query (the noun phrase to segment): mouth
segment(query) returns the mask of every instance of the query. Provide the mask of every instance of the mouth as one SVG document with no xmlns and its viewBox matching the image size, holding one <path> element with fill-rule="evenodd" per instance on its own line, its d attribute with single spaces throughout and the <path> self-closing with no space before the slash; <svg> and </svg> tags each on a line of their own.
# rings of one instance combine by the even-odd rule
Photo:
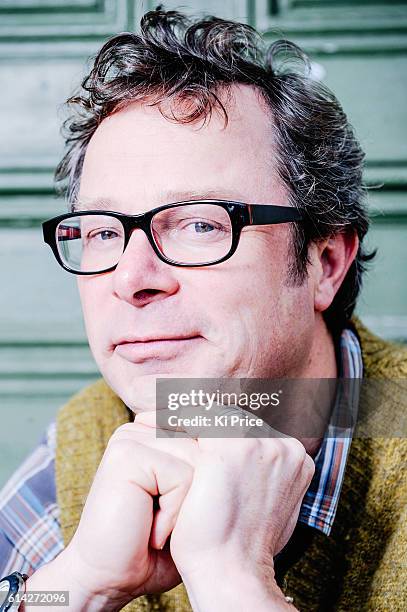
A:
<svg viewBox="0 0 407 612">
<path fill-rule="evenodd" d="M 133 363 L 141 363 L 148 360 L 162 360 L 173 359 L 182 355 L 191 349 L 196 347 L 204 339 L 199 335 L 186 336 L 161 338 L 151 338 L 140 340 L 128 340 L 122 341 L 114 345 L 114 353 L 127 360 Z"/>
</svg>

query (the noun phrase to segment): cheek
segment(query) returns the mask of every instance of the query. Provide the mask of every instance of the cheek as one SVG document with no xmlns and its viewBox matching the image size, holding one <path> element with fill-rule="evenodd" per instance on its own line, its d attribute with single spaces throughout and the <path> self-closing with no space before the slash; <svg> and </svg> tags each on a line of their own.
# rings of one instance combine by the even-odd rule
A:
<svg viewBox="0 0 407 612">
<path fill-rule="evenodd" d="M 279 303 L 285 288 L 288 266 L 286 246 L 283 240 L 272 240 L 268 232 L 256 231 L 248 234 L 239 246 L 238 255 L 233 263 L 233 267 L 229 271 L 231 292 L 237 308 L 256 312 L 273 310 Z"/>
<path fill-rule="evenodd" d="M 253 256 L 253 249 L 249 256 L 245 258 L 243 253 L 220 265 L 217 270 L 213 269 L 210 276 L 197 293 L 205 296 L 205 309 L 209 324 L 209 338 L 225 355 L 230 360 L 241 358 L 241 356 L 253 354 L 262 343 L 269 343 L 276 318 L 276 311 L 280 308 L 279 302 L 282 293 L 280 276 L 273 267 L 262 257 Z"/>
<path fill-rule="evenodd" d="M 286 279 L 291 249 L 290 239 L 288 230 L 278 225 L 274 226 L 270 226 L 251 228 L 245 228 L 242 232 L 240 242 L 236 254 L 236 262 L 245 267 L 249 273 L 254 272 L 261 276 L 267 277 L 268 283 L 273 285 L 281 283 L 282 279 Z"/>
<path fill-rule="evenodd" d="M 200 277 L 199 285 L 193 287 L 197 294 L 204 296 L 206 312 L 211 315 L 212 322 L 214 318 L 224 334 L 233 336 L 237 328 L 245 329 L 249 332 L 261 327 L 263 317 L 268 316 L 281 306 L 280 302 L 284 288 L 287 271 L 287 262 L 284 258 L 286 247 L 284 237 L 280 240 L 271 240 L 269 232 L 261 231 L 242 232 L 242 237 L 237 250 L 230 260 L 206 270 Z M 278 257 L 273 257 L 273 253 L 278 253 Z M 196 280 L 195 276 L 191 277 L 191 281 Z"/>
<path fill-rule="evenodd" d="M 251 346 L 257 337 L 258 346 L 267 345 L 272 341 L 278 344 L 283 336 L 287 337 L 298 333 L 298 328 L 311 323 L 314 316 L 312 286 L 306 279 L 302 285 L 292 286 L 288 278 L 290 242 L 287 233 L 281 232 L 273 237 L 268 230 L 248 232 L 242 241 L 235 255 L 229 262 L 225 262 L 223 278 L 219 278 L 215 293 L 223 297 L 212 303 L 219 313 L 219 321 L 228 321 L 231 334 L 240 333 L 240 341 L 245 334 L 245 341 Z"/>
<path fill-rule="evenodd" d="M 100 337 L 99 330 L 105 326 L 105 308 L 107 301 L 107 295 L 104 283 L 99 282 L 104 279 L 99 279 L 87 278 L 78 277 L 78 288 L 87 335 L 90 343 Z"/>
</svg>

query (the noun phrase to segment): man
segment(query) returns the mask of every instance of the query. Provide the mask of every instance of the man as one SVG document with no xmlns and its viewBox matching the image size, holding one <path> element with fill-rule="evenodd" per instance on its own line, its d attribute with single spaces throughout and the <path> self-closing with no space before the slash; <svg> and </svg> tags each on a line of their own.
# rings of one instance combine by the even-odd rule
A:
<svg viewBox="0 0 407 612">
<path fill-rule="evenodd" d="M 57 171 L 57 179 L 65 182 L 71 212 L 44 223 L 44 235 L 61 265 L 77 276 L 89 343 L 103 379 L 72 399 L 60 412 L 42 445 L 3 489 L 0 526 L 3 572 L 27 572 L 27 590 L 70 590 L 69 610 L 246 610 L 402 609 L 403 490 L 400 465 L 405 447 L 400 440 L 338 439 L 326 435 L 298 440 L 294 437 L 213 439 L 202 436 L 172 439 L 157 437 L 154 409 L 157 377 L 322 379 L 407 376 L 406 352 L 371 335 L 352 315 L 368 255 L 361 244 L 369 226 L 361 183 L 363 154 L 336 98 L 326 89 L 301 73 L 277 68 L 280 51 L 302 55 L 293 44 L 276 42 L 262 61 L 258 36 L 247 26 L 213 18 L 190 24 L 180 13 L 157 10 L 144 15 L 140 34 L 121 34 L 105 43 L 73 104 L 79 110 L 68 125 L 68 150 Z M 329 422 L 331 406 L 324 415 Z"/>
</svg>

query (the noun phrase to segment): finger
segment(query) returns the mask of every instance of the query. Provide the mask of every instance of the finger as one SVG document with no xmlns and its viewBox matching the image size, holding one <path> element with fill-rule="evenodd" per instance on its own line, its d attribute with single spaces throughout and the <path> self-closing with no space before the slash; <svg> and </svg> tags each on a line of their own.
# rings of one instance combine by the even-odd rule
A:
<svg viewBox="0 0 407 612">
<path fill-rule="evenodd" d="M 168 437 L 190 437 L 197 439 L 202 437 L 211 438 L 277 437 L 286 435 L 273 429 L 258 416 L 235 406 L 228 406 L 214 405 L 208 410 L 201 406 L 181 406 L 175 412 L 162 410 L 158 415 L 157 421 L 160 427 L 160 438 L 163 431 L 168 431 Z"/>
<path fill-rule="evenodd" d="M 136 423 L 145 425 L 146 427 L 155 428 L 157 427 L 156 422 L 156 411 L 154 410 L 152 411 L 146 411 L 140 412 L 136 414 L 133 422 Z"/>
<path fill-rule="evenodd" d="M 187 437 L 194 438 L 184 427 L 175 427 L 170 424 L 168 417 L 172 415 L 168 410 L 162 409 L 159 411 L 140 412 L 135 416 L 134 423 L 146 427 L 149 431 L 153 432 L 161 438 Z M 182 436 L 175 436 L 173 432 L 182 432 Z M 157 412 L 159 415 L 157 420 Z"/>
<path fill-rule="evenodd" d="M 119 474 L 120 479 L 136 487 L 136 491 L 131 493 L 133 497 L 143 493 L 147 493 L 152 497 L 158 496 L 159 508 L 154 517 L 150 537 L 152 546 L 161 549 L 174 526 L 183 501 L 191 485 L 193 474 L 193 470 L 190 464 L 171 454 L 150 447 L 130 439 L 123 439 L 115 432 L 109 441 L 104 457 L 101 464 L 103 472 L 107 475 L 104 482 L 117 482 Z"/>
<path fill-rule="evenodd" d="M 193 474 L 193 469 L 189 464 L 174 457 L 170 454 L 149 447 L 145 447 L 146 450 L 150 450 L 162 456 L 163 462 L 167 462 L 165 478 L 168 479 L 168 468 L 172 471 L 177 471 L 173 479 L 174 484 L 173 488 L 168 481 L 162 489 L 162 479 L 165 477 L 159 473 L 158 468 L 156 474 L 159 495 L 158 500 L 159 506 L 154 516 L 151 532 L 150 544 L 153 548 L 162 549 L 175 526 L 182 504 L 188 492 L 192 482 Z"/>
<path fill-rule="evenodd" d="M 180 412 L 180 427 L 191 435 L 198 439 L 206 438 L 215 439 L 240 438 L 272 438 L 289 437 L 285 434 L 274 429 L 259 416 L 236 406 L 221 406 L 213 405 L 209 411 L 202 415 L 202 410 L 191 407 L 182 408 Z M 194 413 L 196 417 L 199 413 L 203 418 L 193 419 Z"/>
<path fill-rule="evenodd" d="M 133 421 L 140 425 L 144 425 L 149 428 L 155 428 L 156 434 L 159 432 L 159 438 L 182 438 L 189 437 L 193 439 L 197 437 L 194 427 L 184 427 L 184 422 L 181 426 L 171 424 L 169 416 L 173 418 L 177 415 L 175 415 L 167 409 L 162 409 L 159 411 L 138 413 Z M 186 408 L 183 408 L 182 419 L 186 419 L 190 416 L 194 416 L 197 408 L 191 407 L 190 409 Z"/>
<path fill-rule="evenodd" d="M 152 427 L 148 426 L 141 422 L 124 424 L 115 430 L 115 437 L 121 439 L 131 439 L 151 448 L 170 454 L 191 465 L 195 466 L 200 454 L 199 447 L 196 440 L 189 437 L 183 438 L 166 438 L 156 437 L 156 429 Z"/>
<path fill-rule="evenodd" d="M 200 436 L 215 437 L 245 437 L 250 435 L 255 438 L 256 434 L 253 430 L 266 437 L 268 432 L 275 431 L 262 420 L 262 431 L 244 422 L 244 416 L 253 419 L 254 415 L 239 407 L 218 405 L 214 404 L 208 412 L 201 406 L 182 406 L 178 408 L 176 413 L 163 408 L 158 415 L 155 411 L 141 412 L 135 416 L 134 423 L 144 426 L 151 430 L 155 428 L 163 437 L 181 437 L 170 434 L 174 433 L 183 434 L 195 440 Z M 230 416 L 240 416 L 240 423 L 238 428 L 232 426 Z M 217 424 L 217 417 L 227 417 L 227 426 L 223 427 Z M 176 421 L 176 425 L 170 424 L 169 417 Z M 164 436 L 167 431 L 169 436 Z"/>
</svg>

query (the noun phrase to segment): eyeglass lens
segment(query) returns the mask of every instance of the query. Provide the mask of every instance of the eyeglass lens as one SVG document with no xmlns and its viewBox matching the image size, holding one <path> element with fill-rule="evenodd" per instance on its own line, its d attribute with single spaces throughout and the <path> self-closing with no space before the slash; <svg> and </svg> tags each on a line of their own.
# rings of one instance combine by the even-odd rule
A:
<svg viewBox="0 0 407 612">
<path fill-rule="evenodd" d="M 224 208 L 215 204 L 203 203 L 201 204 L 190 204 L 164 209 L 155 214 L 151 222 L 151 231 L 155 244 L 164 257 L 176 263 L 193 265 L 214 262 L 226 256 L 231 249 L 233 233 L 229 214 Z M 59 223 L 56 230 L 56 238 L 59 255 L 66 266 L 75 271 L 95 273 L 111 268 L 117 264 L 124 250 L 125 236 L 122 222 L 111 215 L 80 215 L 68 218 Z"/>
</svg>

